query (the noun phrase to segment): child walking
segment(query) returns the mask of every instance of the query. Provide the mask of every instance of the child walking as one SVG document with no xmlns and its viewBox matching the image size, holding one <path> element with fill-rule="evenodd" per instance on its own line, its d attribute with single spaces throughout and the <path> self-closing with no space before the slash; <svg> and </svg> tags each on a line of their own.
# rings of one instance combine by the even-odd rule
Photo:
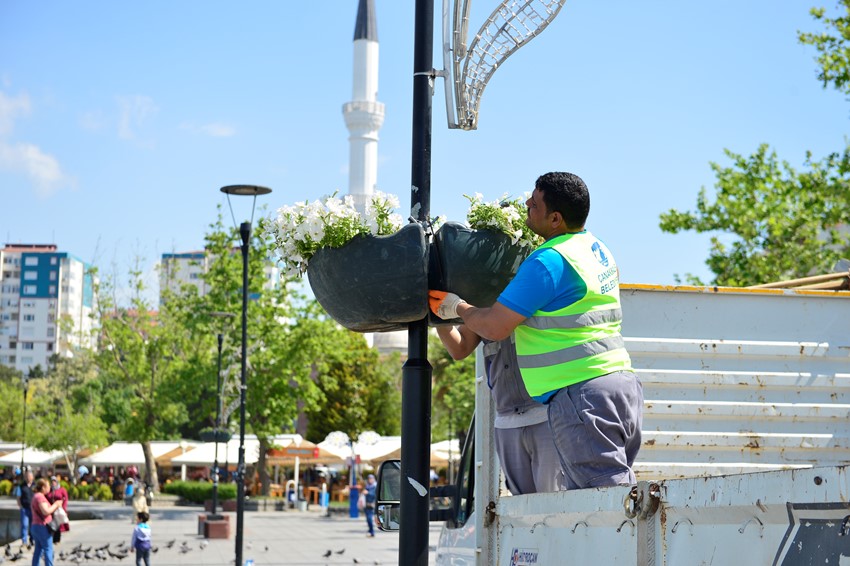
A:
<svg viewBox="0 0 850 566">
<path fill-rule="evenodd" d="M 136 555 L 136 566 L 141 566 L 143 561 L 145 566 L 150 566 L 151 534 L 151 530 L 148 524 L 149 518 L 149 514 L 145 512 L 139 512 L 137 515 L 138 522 L 133 531 L 131 541 L 131 547 L 135 549 Z"/>
</svg>

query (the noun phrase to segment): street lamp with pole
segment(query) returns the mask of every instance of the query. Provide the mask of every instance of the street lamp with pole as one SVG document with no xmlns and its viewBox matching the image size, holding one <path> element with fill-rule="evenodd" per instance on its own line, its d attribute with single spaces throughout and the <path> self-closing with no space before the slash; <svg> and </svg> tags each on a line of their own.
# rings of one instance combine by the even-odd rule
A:
<svg viewBox="0 0 850 566">
<path fill-rule="evenodd" d="M 207 520 L 218 520 L 217 512 L 219 475 L 218 452 L 218 445 L 221 440 L 220 427 L 221 427 L 222 397 L 221 371 L 222 359 L 222 349 L 224 336 L 223 329 L 217 335 L 217 359 L 216 416 L 214 434 L 215 449 L 214 454 L 213 474 L 212 505 L 211 513 Z M 225 322 L 236 315 L 226 312 L 211 312 L 210 316 L 223 319 Z"/>
<path fill-rule="evenodd" d="M 230 199 L 230 195 L 254 197 L 252 206 L 251 221 L 240 223 L 239 230 L 242 244 L 241 248 L 243 269 L 242 286 L 242 314 L 240 404 L 240 438 L 236 476 L 237 482 L 237 515 L 235 545 L 235 566 L 242 566 L 244 517 L 245 477 L 245 411 L 247 384 L 246 378 L 247 366 L 247 312 L 248 290 L 248 256 L 252 224 L 256 200 L 256 196 L 268 194 L 272 192 L 270 188 L 253 185 L 230 185 L 220 188 L 221 192 L 227 194 L 228 204 L 235 227 L 236 223 Z"/>
<path fill-rule="evenodd" d="M 24 478 L 25 468 L 24 469 L 25 461 L 26 437 L 26 403 L 28 388 L 28 377 L 23 374 L 21 378 L 23 387 L 23 405 L 22 436 L 21 466 L 20 468 L 21 472 L 21 477 Z"/>
</svg>

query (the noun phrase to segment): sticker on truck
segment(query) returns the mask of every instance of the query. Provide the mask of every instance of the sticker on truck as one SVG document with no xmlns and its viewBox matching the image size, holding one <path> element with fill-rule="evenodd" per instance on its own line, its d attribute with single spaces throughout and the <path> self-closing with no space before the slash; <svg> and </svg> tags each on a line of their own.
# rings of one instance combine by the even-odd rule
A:
<svg viewBox="0 0 850 566">
<path fill-rule="evenodd" d="M 532 549 L 524 548 L 513 548 L 511 552 L 510 566 L 525 566 L 538 564 L 538 551 L 536 548 Z"/>
</svg>

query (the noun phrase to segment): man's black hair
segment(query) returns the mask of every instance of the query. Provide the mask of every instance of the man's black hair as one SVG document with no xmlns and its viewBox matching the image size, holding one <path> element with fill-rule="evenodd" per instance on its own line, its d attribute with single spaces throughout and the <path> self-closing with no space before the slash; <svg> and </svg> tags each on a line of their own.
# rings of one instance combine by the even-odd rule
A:
<svg viewBox="0 0 850 566">
<path fill-rule="evenodd" d="M 543 201 L 546 206 L 548 212 L 559 212 L 564 219 L 565 223 L 569 229 L 576 230 L 584 227 L 590 208 L 590 198 L 587 186 L 579 176 L 566 172 L 551 172 L 540 176 L 535 183 L 535 188 L 542 192 Z"/>
</svg>

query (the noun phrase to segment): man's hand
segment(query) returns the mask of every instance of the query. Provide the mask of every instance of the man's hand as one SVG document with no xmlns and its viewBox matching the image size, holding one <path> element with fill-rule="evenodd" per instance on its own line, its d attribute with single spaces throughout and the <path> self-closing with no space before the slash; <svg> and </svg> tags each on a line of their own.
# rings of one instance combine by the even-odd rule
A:
<svg viewBox="0 0 850 566">
<path fill-rule="evenodd" d="M 448 320 L 458 318 L 457 309 L 458 305 L 466 302 L 455 294 L 442 291 L 433 290 L 429 290 L 429 302 L 432 312 L 440 318 L 444 320 Z"/>
</svg>

